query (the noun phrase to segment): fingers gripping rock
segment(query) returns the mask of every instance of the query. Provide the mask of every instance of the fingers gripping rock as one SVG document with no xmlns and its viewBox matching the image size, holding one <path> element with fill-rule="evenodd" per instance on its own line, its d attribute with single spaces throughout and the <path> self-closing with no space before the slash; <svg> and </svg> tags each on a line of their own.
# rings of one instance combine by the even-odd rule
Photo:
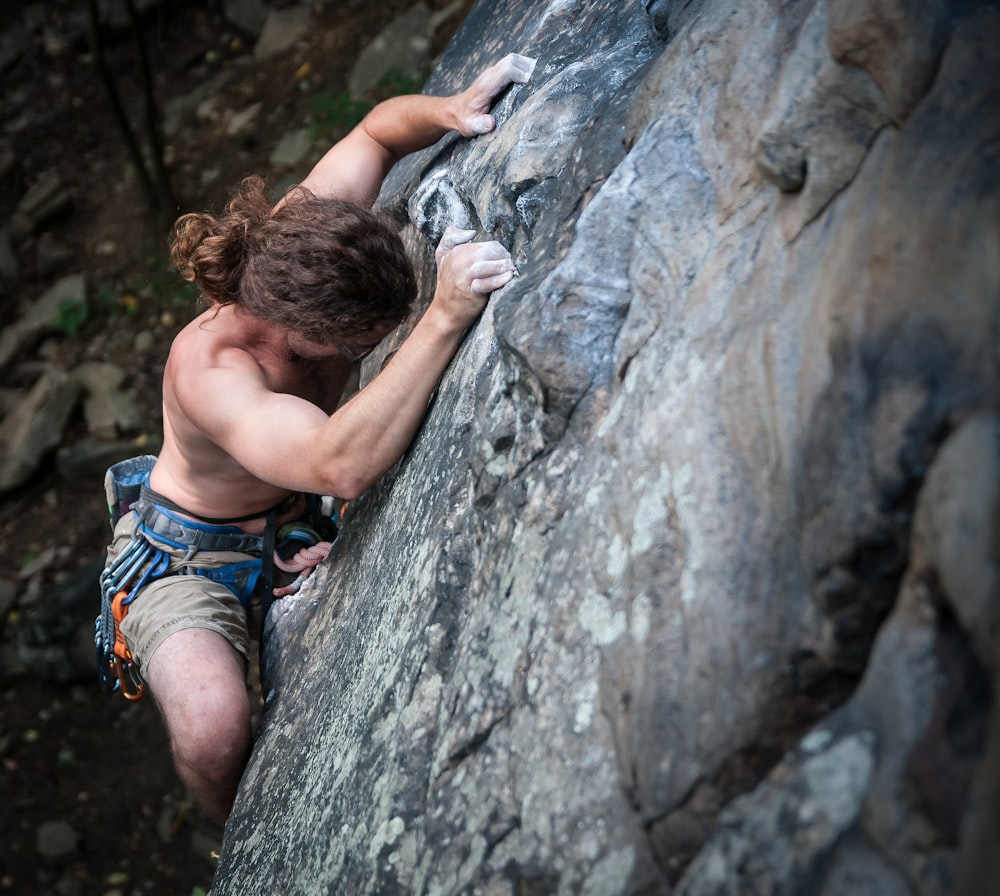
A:
<svg viewBox="0 0 1000 896">
<path fill-rule="evenodd" d="M 528 83 L 536 65 L 536 59 L 515 53 L 511 53 L 498 63 L 502 65 L 506 64 L 509 71 L 509 79 L 515 83 Z"/>
<path fill-rule="evenodd" d="M 476 230 L 468 230 L 449 225 L 444 232 L 435 251 L 435 259 L 439 263 L 444 255 L 457 246 L 471 241 L 475 234 Z"/>
<path fill-rule="evenodd" d="M 450 226 L 445 232 L 435 252 L 438 270 L 438 291 L 443 298 L 464 296 L 468 304 L 453 306 L 461 316 L 473 310 L 476 317 L 491 293 L 505 285 L 517 274 L 512 258 L 508 250 L 496 241 L 471 242 L 474 231 L 462 230 Z"/>
<path fill-rule="evenodd" d="M 493 98 L 510 83 L 526 84 L 529 80 L 536 64 L 534 59 L 515 53 L 511 53 L 492 66 L 486 69 L 480 77 L 479 87 Z"/>
<path fill-rule="evenodd" d="M 470 267 L 471 287 L 474 292 L 487 295 L 507 284 L 517 273 L 509 252 L 501 245 L 494 241 L 476 244 L 476 255 Z"/>
<path fill-rule="evenodd" d="M 487 112 L 493 100 L 511 83 L 526 84 L 529 80 L 536 64 L 535 59 L 513 52 L 482 72 L 464 96 L 467 104 L 466 116 L 458 128 L 465 136 L 474 136 L 489 133 L 496 125 L 495 118 Z"/>
<path fill-rule="evenodd" d="M 495 125 L 495 121 L 492 115 L 484 114 L 469 120 L 469 128 L 473 135 L 482 135 L 488 133 L 494 129 Z"/>
</svg>

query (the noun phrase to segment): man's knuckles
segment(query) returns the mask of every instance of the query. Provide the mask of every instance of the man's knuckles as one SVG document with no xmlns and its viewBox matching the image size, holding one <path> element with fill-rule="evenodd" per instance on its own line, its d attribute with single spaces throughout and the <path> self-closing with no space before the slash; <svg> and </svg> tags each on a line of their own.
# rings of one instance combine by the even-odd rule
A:
<svg viewBox="0 0 1000 896">
<path fill-rule="evenodd" d="M 504 259 L 479 261 L 473 264 L 471 269 L 471 273 L 474 278 L 482 278 L 502 274 L 508 272 L 512 272 L 513 266 L 511 259 L 508 257 Z"/>
</svg>

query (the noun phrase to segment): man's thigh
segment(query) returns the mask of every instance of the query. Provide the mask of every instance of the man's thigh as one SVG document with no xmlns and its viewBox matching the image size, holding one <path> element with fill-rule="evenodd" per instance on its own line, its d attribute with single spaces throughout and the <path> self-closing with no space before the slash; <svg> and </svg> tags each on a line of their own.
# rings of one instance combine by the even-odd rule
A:
<svg viewBox="0 0 1000 896">
<path fill-rule="evenodd" d="M 250 638 L 245 611 L 239 601 L 227 587 L 203 577 L 191 575 L 173 575 L 154 581 L 142 589 L 131 605 L 120 627 L 133 658 L 142 676 L 153 686 L 148 674 L 160 649 L 178 635 L 188 632 L 216 635 L 235 655 L 233 659 L 245 672 L 250 646 Z M 222 648 L 208 649 L 204 645 L 216 645 L 216 639 L 198 636 L 193 639 L 184 638 L 174 644 L 192 644 L 192 660 L 199 655 L 203 662 L 213 661 Z"/>
<path fill-rule="evenodd" d="M 237 774 L 245 761 L 251 738 L 251 709 L 246 684 L 246 660 L 223 637 L 208 629 L 190 628 L 175 632 L 164 640 L 148 664 L 146 679 L 164 719 L 179 770 L 198 779 L 228 780 Z"/>
<path fill-rule="evenodd" d="M 147 666 L 146 679 L 157 702 L 168 719 L 186 719 L 191 723 L 212 725 L 213 720 L 223 721 L 222 717 L 230 714 L 233 707 L 239 705 L 239 716 L 247 706 L 246 660 L 227 640 L 215 632 L 205 628 L 187 628 L 175 632 L 163 641 Z M 199 722 L 195 715 L 204 717 Z"/>
</svg>

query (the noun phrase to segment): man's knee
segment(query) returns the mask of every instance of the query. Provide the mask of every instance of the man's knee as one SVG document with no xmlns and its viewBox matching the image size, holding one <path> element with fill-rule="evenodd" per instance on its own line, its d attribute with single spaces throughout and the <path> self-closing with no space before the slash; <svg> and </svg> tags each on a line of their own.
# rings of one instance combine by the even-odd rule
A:
<svg viewBox="0 0 1000 896">
<path fill-rule="evenodd" d="M 242 771 L 250 746 L 251 739 L 249 702 L 244 692 L 239 694 L 218 695 L 214 700 L 209 694 L 194 695 L 179 717 L 166 720 L 176 763 L 207 781 L 225 781 Z"/>
<path fill-rule="evenodd" d="M 245 683 L 245 660 L 222 636 L 208 630 L 191 629 L 181 631 L 167 638 L 155 653 L 150 664 L 148 680 L 165 720 L 177 764 L 207 780 L 222 780 L 231 775 L 234 767 L 241 769 L 250 745 L 250 708 Z"/>
</svg>

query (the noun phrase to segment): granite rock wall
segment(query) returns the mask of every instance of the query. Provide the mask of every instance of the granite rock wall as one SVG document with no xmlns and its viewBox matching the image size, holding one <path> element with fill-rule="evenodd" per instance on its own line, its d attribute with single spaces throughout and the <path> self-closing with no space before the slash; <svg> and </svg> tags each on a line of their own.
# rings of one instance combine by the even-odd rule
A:
<svg viewBox="0 0 1000 896">
<path fill-rule="evenodd" d="M 497 294 L 449 368 L 414 446 L 386 480 L 353 505 L 329 562 L 300 594 L 276 605 L 268 621 L 264 721 L 227 833 L 213 896 L 289 893 L 564 894 L 971 894 L 1000 851 L 997 688 L 1000 683 L 1000 177 L 1000 12 L 990 3 L 886 0 L 488 3 L 480 0 L 438 64 L 426 90 L 446 93 L 510 50 L 538 57 L 532 82 L 500 97 L 496 133 L 471 142 L 453 136 L 396 167 L 379 199 L 411 248 L 426 299 L 433 287 L 433 245 L 448 222 L 476 228 L 511 247 L 521 276 Z"/>
</svg>

